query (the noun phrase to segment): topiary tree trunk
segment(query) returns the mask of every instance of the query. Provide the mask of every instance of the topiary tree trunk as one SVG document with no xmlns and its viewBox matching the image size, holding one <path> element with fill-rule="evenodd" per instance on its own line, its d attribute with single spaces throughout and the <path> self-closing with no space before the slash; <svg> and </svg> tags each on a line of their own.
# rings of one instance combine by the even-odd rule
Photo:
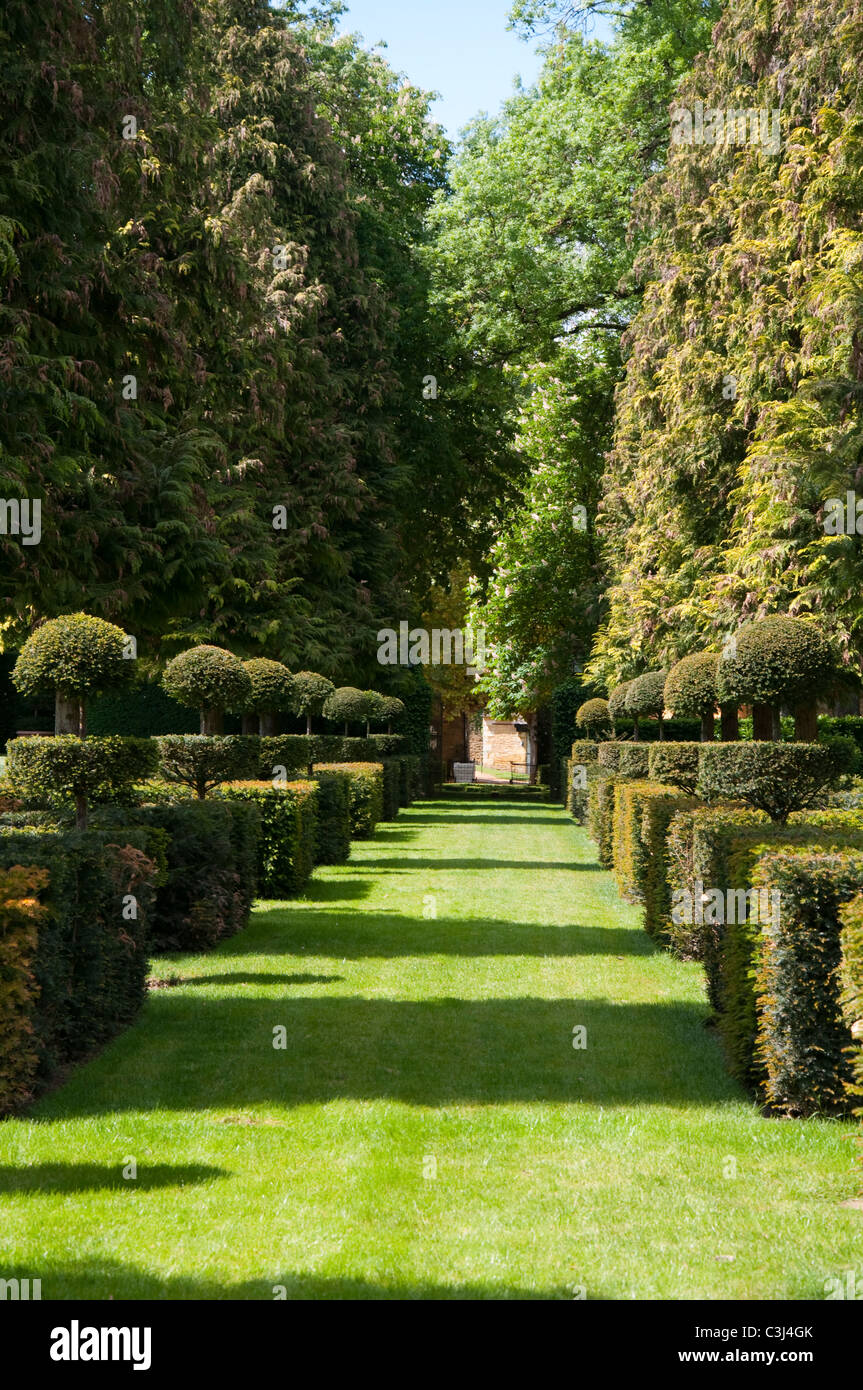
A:
<svg viewBox="0 0 863 1390">
<path fill-rule="evenodd" d="M 774 741 L 774 729 L 773 712 L 771 706 L 760 704 L 753 704 L 752 708 L 753 726 L 753 740 L 758 741 Z"/>
<path fill-rule="evenodd" d="M 701 715 L 701 727 L 700 740 L 704 743 L 709 743 L 714 741 L 715 719 L 713 712 Z"/>
<path fill-rule="evenodd" d="M 222 709 L 206 709 L 201 711 L 200 731 L 202 735 L 211 736 L 217 736 L 223 733 L 223 722 L 224 718 Z"/>
<path fill-rule="evenodd" d="M 777 705 L 772 708 L 772 735 L 773 741 L 782 742 L 781 710 Z"/>
<path fill-rule="evenodd" d="M 260 722 L 258 715 L 254 714 L 243 714 L 242 719 L 242 733 L 245 735 L 258 735 Z"/>
<path fill-rule="evenodd" d="M 278 715 L 272 712 L 265 712 L 260 714 L 260 732 L 261 736 L 271 737 L 276 735 L 278 731 Z"/>
<path fill-rule="evenodd" d="M 83 738 L 86 733 L 86 716 L 83 702 L 75 698 L 68 698 L 57 692 L 55 698 L 55 734 L 72 734 Z"/>
<path fill-rule="evenodd" d="M 813 704 L 796 707 L 794 713 L 794 735 L 795 741 L 816 743 L 818 736 L 817 717 L 817 707 Z"/>
<path fill-rule="evenodd" d="M 739 741 L 739 717 L 737 705 L 724 704 L 720 708 L 720 736 L 722 742 L 734 742 Z"/>
<path fill-rule="evenodd" d="M 639 741 L 640 737 L 639 718 L 636 714 L 634 717 L 634 724 L 633 737 L 634 741 Z"/>
</svg>

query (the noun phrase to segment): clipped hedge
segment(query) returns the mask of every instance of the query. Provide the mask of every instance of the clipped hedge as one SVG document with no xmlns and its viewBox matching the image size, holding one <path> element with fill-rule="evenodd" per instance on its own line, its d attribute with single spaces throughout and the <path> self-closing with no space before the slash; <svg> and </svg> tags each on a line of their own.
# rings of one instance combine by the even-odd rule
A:
<svg viewBox="0 0 863 1390">
<path fill-rule="evenodd" d="M 755 866 L 764 855 L 799 848 L 820 851 L 863 848 L 863 815 L 859 812 L 828 811 L 799 816 L 796 823 L 783 826 L 771 824 L 763 813 L 740 807 L 728 806 L 679 812 L 672 820 L 668 834 L 669 880 L 673 894 L 685 888 L 695 900 L 699 883 L 706 894 L 710 890 L 745 892 L 752 888 Z M 756 1053 L 757 1013 L 754 973 L 761 923 L 750 920 L 723 923 L 696 920 L 691 923 L 669 922 L 668 935 L 671 943 L 682 957 L 699 960 L 704 966 L 709 1000 L 718 1017 L 718 1027 L 731 1073 L 751 1088 L 764 1079 Z"/>
<path fill-rule="evenodd" d="M 668 827 L 674 815 L 699 803 L 676 791 L 650 781 L 619 778 L 615 783 L 612 840 L 613 865 L 615 877 L 621 895 L 632 901 L 643 901 L 645 905 L 644 927 L 653 938 L 666 941 L 670 908 L 669 870 L 667 840 Z"/>
<path fill-rule="evenodd" d="M 155 740 L 159 758 L 159 771 L 163 780 L 188 786 L 201 801 L 220 784 L 253 775 L 257 769 L 260 741 L 256 735 L 207 736 L 203 735 L 165 735 Z"/>
<path fill-rule="evenodd" d="M 312 778 L 319 787 L 316 820 L 315 847 L 315 864 L 337 864 L 347 862 L 350 854 L 351 836 L 351 778 L 346 771 L 331 769 L 315 769 Z"/>
<path fill-rule="evenodd" d="M 834 785 L 841 773 L 830 748 L 815 744 L 787 744 L 768 742 L 702 744 L 699 767 L 698 792 L 707 802 L 722 797 L 733 797 L 765 812 L 777 823 L 785 823 L 790 812 L 812 806 L 830 785 Z"/>
<path fill-rule="evenodd" d="M 293 735 L 262 736 L 258 742 L 258 758 L 256 776 L 258 780 L 269 781 L 280 776 L 283 768 L 288 778 L 296 778 L 300 775 L 304 776 L 318 756 L 318 745 L 327 741 L 326 736 Z"/>
<path fill-rule="evenodd" d="M 622 776 L 642 779 L 648 777 L 648 749 L 638 744 L 630 744 L 624 743 L 619 746 L 619 753 L 617 763 L 617 772 Z"/>
<path fill-rule="evenodd" d="M 594 740 L 588 739 L 576 739 L 571 743 L 570 757 L 573 761 L 584 763 L 597 762 L 600 744 Z"/>
<path fill-rule="evenodd" d="M 421 761 L 417 756 L 409 754 L 403 754 L 397 757 L 400 771 L 399 792 L 400 807 L 409 807 L 422 793 L 422 776 Z"/>
<path fill-rule="evenodd" d="M 8 1113 L 24 1104 L 31 1096 L 39 1058 L 34 1038 L 32 1017 L 37 1004 L 38 994 L 31 968 L 37 949 L 39 931 L 49 914 L 49 909 L 40 899 L 50 881 L 48 870 L 34 866 L 14 865 L 0 871 L 0 1114 Z"/>
<path fill-rule="evenodd" d="M 758 997 L 758 1058 L 765 1068 L 764 1093 L 771 1107 L 798 1115 L 847 1112 L 852 1102 L 854 1039 L 842 1008 L 841 941 L 840 909 L 863 888 L 863 852 L 815 853 L 800 850 L 767 855 L 759 861 L 752 881 L 779 893 L 781 908 L 779 924 L 760 934 L 756 973 Z"/>
<path fill-rule="evenodd" d="M 29 1011 L 30 1055 L 25 1061 L 25 1075 L 10 1083 L 19 1101 L 26 1091 L 43 1087 L 59 1067 L 83 1059 L 128 1025 L 138 1013 L 146 994 L 148 924 L 153 901 L 157 867 L 145 852 L 146 836 L 141 828 L 127 825 L 121 836 L 101 831 L 0 830 L 0 872 L 26 864 L 28 872 L 47 871 L 47 879 L 41 877 L 37 900 L 48 911 L 37 914 L 37 938 L 30 962 L 32 992 L 25 1006 Z"/>
<path fill-rule="evenodd" d="M 612 868 L 614 863 L 613 852 L 614 795 L 616 780 L 615 776 L 600 772 L 594 778 L 588 777 L 587 816 L 587 826 L 589 834 L 596 844 L 598 860 L 604 867 Z"/>
<path fill-rule="evenodd" d="M 852 1037 L 851 1058 L 853 1077 L 847 1088 L 849 1096 L 858 1101 L 856 1114 L 863 1115 L 863 1107 L 858 1103 L 863 1094 L 863 894 L 858 894 L 840 909 L 841 937 L 841 971 L 842 993 L 841 999 L 844 1015 Z"/>
<path fill-rule="evenodd" d="M 397 819 L 400 806 L 400 792 L 401 774 L 398 759 L 385 757 L 381 759 L 380 765 L 382 769 L 383 781 L 383 790 L 381 820 L 390 821 Z"/>
<path fill-rule="evenodd" d="M 256 891 L 260 827 L 258 812 L 253 806 L 211 798 L 206 800 L 188 799 L 188 789 L 172 788 L 184 791 L 187 799 L 157 802 L 127 810 L 103 809 L 97 813 L 93 824 L 118 836 L 130 823 L 146 835 L 146 852 L 159 866 L 156 895 L 149 922 L 149 936 L 153 952 L 204 951 L 246 927 Z"/>
<path fill-rule="evenodd" d="M 291 896 L 301 892 L 310 878 L 314 864 L 317 835 L 317 812 L 319 785 L 314 781 L 286 782 L 278 786 L 258 781 L 238 781 L 220 787 L 217 796 L 232 801 L 241 801 L 253 804 L 260 814 L 260 834 L 258 842 L 258 885 L 261 895 L 269 897 Z"/>
<path fill-rule="evenodd" d="M 383 769 L 380 763 L 348 763 L 325 764 L 316 770 L 339 770 L 347 773 L 350 778 L 351 839 L 362 839 L 372 837 L 377 823 L 382 819 L 383 801 Z"/>
<path fill-rule="evenodd" d="M 597 760 L 600 767 L 607 773 L 616 773 L 619 766 L 620 754 L 623 743 L 616 741 L 610 741 L 599 744 L 597 754 Z"/>
<path fill-rule="evenodd" d="M 699 762 L 701 743 L 687 742 L 663 743 L 651 746 L 647 751 L 649 776 L 652 781 L 675 786 L 688 793 L 694 794 L 698 782 Z"/>
</svg>

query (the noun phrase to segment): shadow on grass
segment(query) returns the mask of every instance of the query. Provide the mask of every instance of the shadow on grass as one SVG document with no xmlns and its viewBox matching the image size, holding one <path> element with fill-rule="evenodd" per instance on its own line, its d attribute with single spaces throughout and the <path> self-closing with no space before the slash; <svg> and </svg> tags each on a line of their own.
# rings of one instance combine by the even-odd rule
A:
<svg viewBox="0 0 863 1390">
<path fill-rule="evenodd" d="M 242 973 L 224 972 L 217 974 L 188 976 L 181 981 L 184 986 L 208 985 L 230 986 L 239 984 L 270 985 L 293 985 L 326 984 L 340 982 L 344 977 L 339 975 L 302 973 L 287 974 L 267 973 Z"/>
<path fill-rule="evenodd" d="M 39 1109 L 53 1119 L 125 1110 L 290 1107 L 344 1100 L 387 1100 L 422 1106 L 592 1102 L 609 1106 L 639 1103 L 693 1107 L 743 1095 L 724 1072 L 717 1045 L 704 1028 L 706 1006 L 688 1002 L 621 1004 L 605 999 L 515 999 L 407 1001 L 345 997 L 260 999 L 242 995 L 208 1000 L 174 991 L 169 1004 L 154 996 L 143 1021 Z M 574 1048 L 574 1028 L 586 1029 L 586 1048 Z M 275 1028 L 285 1028 L 283 1048 L 274 1047 Z"/>
<path fill-rule="evenodd" d="M 41 1278 L 41 1301 L 87 1300 L 204 1301 L 321 1301 L 350 1300 L 375 1301 L 572 1300 L 574 1289 L 563 1286 L 536 1291 L 502 1283 L 485 1282 L 445 1285 L 428 1281 L 379 1283 L 355 1277 L 303 1274 L 286 1271 L 232 1285 L 190 1276 L 158 1277 L 144 1270 L 105 1259 L 55 1264 L 34 1257 L 32 1266 L 19 1265 L 3 1269 L 3 1278 L 19 1280 Z M 603 1296 L 592 1292 L 592 1298 Z"/>
<path fill-rule="evenodd" d="M 330 879 L 313 879 L 308 882 L 299 899 L 300 902 L 337 903 L 343 900 L 354 900 L 366 897 L 371 890 L 371 884 L 365 880 L 342 878 Z M 352 870 L 362 866 L 349 865 Z M 273 900 L 259 899 L 264 902 Z"/>
<path fill-rule="evenodd" d="M 440 917 L 428 920 L 394 913 L 316 911 L 299 903 L 291 907 L 270 906 L 257 909 L 250 931 L 220 944 L 220 958 L 247 955 L 283 955 L 302 950 L 306 955 L 350 959 L 436 955 L 474 957 L 518 955 L 528 957 L 595 955 L 644 957 L 660 953 L 650 937 L 640 928 L 598 927 L 520 923 L 489 918 L 463 919 Z M 267 936 L 259 945 L 257 935 Z"/>
<path fill-rule="evenodd" d="M 55 1193 L 77 1193 L 108 1190 L 137 1191 L 188 1186 L 230 1176 L 225 1170 L 202 1165 L 139 1164 L 136 1178 L 123 1179 L 121 1163 L 110 1167 L 94 1164 L 66 1164 L 57 1162 L 15 1167 L 0 1166 L 0 1193 L 7 1195 L 21 1193 L 49 1195 Z"/>
</svg>

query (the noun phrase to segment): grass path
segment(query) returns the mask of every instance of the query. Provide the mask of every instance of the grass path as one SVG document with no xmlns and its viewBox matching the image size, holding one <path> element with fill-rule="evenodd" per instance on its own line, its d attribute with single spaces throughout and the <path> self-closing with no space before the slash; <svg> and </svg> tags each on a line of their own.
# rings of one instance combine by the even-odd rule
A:
<svg viewBox="0 0 863 1390">
<path fill-rule="evenodd" d="M 353 851 L 350 864 L 318 872 L 304 900 L 260 906 L 249 929 L 211 955 L 159 961 L 159 972 L 186 982 L 152 994 L 141 1021 L 24 1118 L 0 1124 L 0 1276 L 42 1278 L 43 1298 L 272 1298 L 280 1285 L 289 1297 L 460 1297 L 627 1298 L 823 1298 L 824 1279 L 851 1267 L 863 1275 L 863 1213 L 838 1205 L 858 1190 L 850 1125 L 764 1120 L 726 1075 L 709 1029 L 700 971 L 655 950 L 640 928 L 640 911 L 620 903 L 610 877 L 595 864 L 592 844 L 557 806 L 491 801 L 420 803 Z M 138 1178 L 124 1181 L 120 1170 L 134 1157 Z M 572 1047 L 577 1026 L 586 1028 L 586 1049 Z M 282 1027 L 288 1046 L 276 1050 L 273 1030 Z"/>
</svg>

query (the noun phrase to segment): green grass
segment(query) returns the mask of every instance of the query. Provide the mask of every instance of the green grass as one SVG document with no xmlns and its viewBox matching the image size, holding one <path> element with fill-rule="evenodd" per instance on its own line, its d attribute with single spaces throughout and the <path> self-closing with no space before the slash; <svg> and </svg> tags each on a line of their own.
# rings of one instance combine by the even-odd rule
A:
<svg viewBox="0 0 863 1390">
<path fill-rule="evenodd" d="M 211 955 L 160 960 L 157 973 L 186 983 L 153 992 L 141 1021 L 24 1118 L 0 1124 L 0 1276 L 42 1278 L 43 1298 L 270 1298 L 280 1284 L 290 1297 L 571 1297 L 582 1286 L 588 1298 L 819 1298 L 826 1278 L 863 1265 L 863 1212 L 839 1206 L 860 1189 L 851 1124 L 765 1120 L 726 1075 L 707 1017 L 700 970 L 657 951 L 641 929 L 638 909 L 622 904 L 586 837 L 556 806 L 520 801 L 419 803 L 353 851 L 350 864 L 319 871 L 304 900 L 260 906 L 249 929 Z M 128 1156 L 138 1160 L 137 1181 L 120 1177 Z M 571 1046 L 576 1025 L 587 1028 L 586 1050 Z M 278 1025 L 288 1030 L 286 1051 L 271 1046 Z"/>
</svg>

